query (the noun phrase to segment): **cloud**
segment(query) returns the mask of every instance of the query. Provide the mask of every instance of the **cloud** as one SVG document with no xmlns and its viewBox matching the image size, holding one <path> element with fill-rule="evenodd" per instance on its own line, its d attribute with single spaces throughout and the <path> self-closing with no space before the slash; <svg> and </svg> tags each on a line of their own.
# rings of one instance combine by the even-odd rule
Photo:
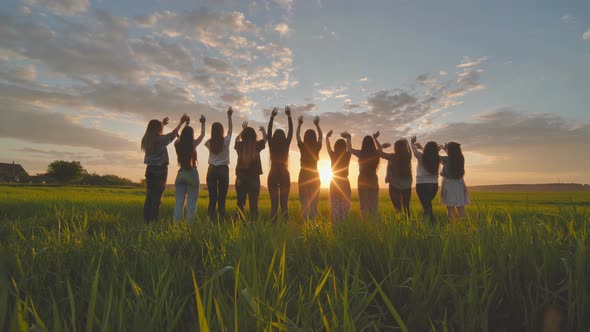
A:
<svg viewBox="0 0 590 332">
<path fill-rule="evenodd" d="M 364 77 L 360 79 L 359 78 L 359 82 L 365 82 L 369 80 L 368 77 Z"/>
<path fill-rule="evenodd" d="M 473 60 L 469 57 L 468 56 L 464 56 L 461 63 L 455 66 L 458 68 L 465 68 L 477 66 L 482 63 L 486 61 L 487 61 L 488 57 L 487 56 L 481 57 L 475 60 Z"/>
<path fill-rule="evenodd" d="M 576 23 L 576 19 L 574 15 L 569 13 L 565 13 L 567 14 L 562 15 L 560 19 L 562 22 L 567 23 Z"/>
<path fill-rule="evenodd" d="M 439 73 L 440 76 L 446 76 L 447 74 L 447 72 L 443 70 L 440 70 Z"/>
<path fill-rule="evenodd" d="M 46 8 L 52 12 L 59 15 L 74 15 L 80 13 L 86 12 L 89 7 L 89 0 L 20 0 L 27 5 Z"/>
<path fill-rule="evenodd" d="M 544 177 L 545 181 L 552 181 L 560 175 L 568 175 L 581 181 L 586 178 L 587 166 L 590 161 L 590 155 L 584 152 L 590 142 L 590 124 L 572 122 L 556 114 L 528 113 L 520 112 L 508 107 L 503 107 L 474 116 L 471 120 L 464 122 L 456 122 L 447 124 L 427 135 L 424 139 L 428 140 L 433 139 L 439 142 L 457 141 L 461 144 L 464 152 L 474 152 L 488 157 L 490 161 L 484 165 L 477 165 L 477 171 L 486 174 L 489 178 L 502 177 L 512 179 L 506 181 L 520 181 L 515 175 L 519 174 L 521 182 L 531 182 L 526 176 L 539 176 Z"/>
<path fill-rule="evenodd" d="M 14 138 L 35 143 L 64 145 L 67 146 L 88 147 L 103 150 L 131 150 L 138 149 L 138 145 L 121 137 L 105 131 L 93 128 L 88 128 L 76 123 L 64 114 L 56 113 L 47 113 L 40 111 L 34 111 L 24 110 L 18 111 L 4 103 L 0 103 L 0 109 L 4 120 L 0 122 L 0 137 L 9 138 Z"/>
<path fill-rule="evenodd" d="M 285 22 L 275 25 L 274 30 L 278 32 L 281 36 L 287 36 L 290 32 L 291 31 L 289 27 Z"/>
<path fill-rule="evenodd" d="M 590 38 L 590 28 L 589 28 L 583 33 L 582 38 L 585 40 L 589 40 Z"/>
</svg>

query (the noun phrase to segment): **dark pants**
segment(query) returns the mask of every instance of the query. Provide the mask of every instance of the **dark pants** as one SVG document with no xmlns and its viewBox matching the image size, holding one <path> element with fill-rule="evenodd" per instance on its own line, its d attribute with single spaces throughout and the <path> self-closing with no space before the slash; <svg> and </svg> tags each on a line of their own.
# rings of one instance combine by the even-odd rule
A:
<svg viewBox="0 0 590 332">
<path fill-rule="evenodd" d="M 247 197 L 249 201 L 251 219 L 256 220 L 258 217 L 258 202 L 260 190 L 260 177 L 257 175 L 247 174 L 242 175 L 237 175 L 236 182 L 237 201 L 237 205 L 238 211 L 236 211 L 238 217 L 245 215 L 244 209 Z"/>
<path fill-rule="evenodd" d="M 218 216 L 221 220 L 225 219 L 225 208 L 226 200 L 229 184 L 229 169 L 228 165 L 221 165 L 217 166 L 213 165 L 209 165 L 206 180 L 208 188 L 209 197 L 208 214 L 210 220 L 217 220 Z"/>
<path fill-rule="evenodd" d="M 399 212 L 403 211 L 409 215 L 410 200 L 411 196 L 411 188 L 405 189 L 398 189 L 393 186 L 390 183 L 389 188 L 389 195 L 392 202 L 395 208 Z"/>
<path fill-rule="evenodd" d="M 358 178 L 358 193 L 361 213 L 364 218 L 370 217 L 374 217 L 377 215 L 378 205 L 378 200 L 379 190 L 378 179 L 376 174 L 360 174 Z"/>
<path fill-rule="evenodd" d="M 436 195 L 438 191 L 438 183 L 420 183 L 416 185 L 416 191 L 421 204 L 423 208 L 423 215 L 428 216 L 431 222 L 435 222 L 434 217 L 432 205 L 432 201 Z"/>
<path fill-rule="evenodd" d="M 168 165 L 148 165 L 145 172 L 146 182 L 146 198 L 144 204 L 144 221 L 147 223 L 154 221 L 158 218 L 159 210 L 162 196 L 165 190 L 168 170 Z"/>
<path fill-rule="evenodd" d="M 279 167 L 271 168 L 268 177 L 267 183 L 271 202 L 271 213 L 270 217 L 272 221 L 276 221 L 278 211 L 280 205 L 281 216 L 285 221 L 288 220 L 288 202 L 290 190 L 290 174 L 287 168 Z"/>
</svg>

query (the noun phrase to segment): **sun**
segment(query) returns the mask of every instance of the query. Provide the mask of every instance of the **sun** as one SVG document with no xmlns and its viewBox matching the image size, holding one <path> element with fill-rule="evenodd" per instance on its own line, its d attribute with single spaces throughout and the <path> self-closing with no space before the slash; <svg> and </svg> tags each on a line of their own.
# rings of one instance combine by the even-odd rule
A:
<svg viewBox="0 0 590 332">
<path fill-rule="evenodd" d="M 318 164 L 318 168 L 322 187 L 329 187 L 331 180 L 332 176 L 332 172 L 331 168 L 330 163 L 329 161 L 320 161 Z"/>
</svg>

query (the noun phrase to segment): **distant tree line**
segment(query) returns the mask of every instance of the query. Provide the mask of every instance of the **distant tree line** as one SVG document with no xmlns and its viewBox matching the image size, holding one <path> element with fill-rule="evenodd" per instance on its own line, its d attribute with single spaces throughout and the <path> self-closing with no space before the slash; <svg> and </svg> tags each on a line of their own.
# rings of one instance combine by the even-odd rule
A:
<svg viewBox="0 0 590 332">
<path fill-rule="evenodd" d="M 87 172 L 79 161 L 73 161 L 55 160 L 48 165 L 46 173 L 27 177 L 18 181 L 22 183 L 39 183 L 48 184 L 71 185 L 114 186 L 137 186 L 138 184 L 129 179 L 110 174 L 102 175 Z"/>
</svg>

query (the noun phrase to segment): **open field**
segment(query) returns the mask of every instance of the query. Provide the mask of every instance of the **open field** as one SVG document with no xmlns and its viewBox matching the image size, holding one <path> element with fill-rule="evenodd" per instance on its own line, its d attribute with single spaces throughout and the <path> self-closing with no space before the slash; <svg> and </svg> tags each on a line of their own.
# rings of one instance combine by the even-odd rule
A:
<svg viewBox="0 0 590 332">
<path fill-rule="evenodd" d="M 588 221 L 590 216 L 590 192 L 528 193 L 472 193 L 473 204 L 468 208 L 470 219 L 452 223 L 445 220 L 443 207 L 435 204 L 439 223 L 433 226 L 421 220 L 419 204 L 414 194 L 412 203 L 413 215 L 409 218 L 397 215 L 385 193 L 380 196 L 380 222 L 362 222 L 358 216 L 358 204 L 355 200 L 350 221 L 334 228 L 329 221 L 328 196 L 324 193 L 320 204 L 321 220 L 307 225 L 296 217 L 299 206 L 295 195 L 291 200 L 292 223 L 284 224 L 210 223 L 204 219 L 207 201 L 204 191 L 198 203 L 199 220 L 195 225 L 171 224 L 173 191 L 166 192 L 161 213 L 165 222 L 145 227 L 142 220 L 143 189 L 0 187 L 0 330 L 24 330 L 31 325 L 52 331 L 87 331 L 284 330 L 366 330 L 539 331 L 554 319 L 562 330 L 587 330 L 590 326 L 590 254 Z M 261 195 L 261 220 L 268 216 L 269 202 L 266 192 Z M 235 210 L 235 194 L 229 192 L 228 213 Z"/>
</svg>

